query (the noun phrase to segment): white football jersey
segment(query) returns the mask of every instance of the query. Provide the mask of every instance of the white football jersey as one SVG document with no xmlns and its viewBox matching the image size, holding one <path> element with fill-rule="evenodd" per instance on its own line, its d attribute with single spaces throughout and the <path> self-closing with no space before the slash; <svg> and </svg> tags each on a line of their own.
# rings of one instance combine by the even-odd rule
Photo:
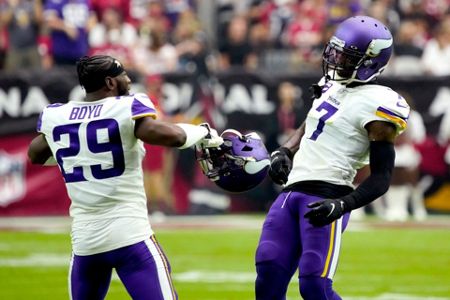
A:
<svg viewBox="0 0 450 300">
<path fill-rule="evenodd" d="M 317 180 L 339 185 L 344 185 L 354 187 L 352 183 L 358 169 L 368 164 L 369 160 L 369 140 L 365 125 L 372 121 L 384 121 L 393 123 L 396 127 L 398 135 L 405 130 L 410 109 L 404 98 L 389 88 L 381 85 L 369 84 L 348 88 L 334 81 L 328 81 L 322 89 L 322 96 L 314 101 L 311 110 L 307 113 L 305 133 L 301 140 L 299 149 L 293 159 L 293 167 L 289 175 L 287 185 L 302 181 Z"/>
<path fill-rule="evenodd" d="M 135 120 L 142 117 L 149 116 L 156 118 L 156 109 L 145 93 L 126 96 L 111 97 L 93 102 L 70 102 L 66 104 L 52 104 L 44 109 L 39 120 L 37 130 L 44 135 L 59 166 L 66 183 L 67 190 L 71 201 L 70 214 L 73 218 L 72 231 L 73 252 L 78 255 L 88 255 L 107 251 L 129 245 L 147 239 L 153 233 L 149 224 L 143 180 L 142 160 L 145 154 L 143 142 L 136 138 L 134 134 Z"/>
</svg>

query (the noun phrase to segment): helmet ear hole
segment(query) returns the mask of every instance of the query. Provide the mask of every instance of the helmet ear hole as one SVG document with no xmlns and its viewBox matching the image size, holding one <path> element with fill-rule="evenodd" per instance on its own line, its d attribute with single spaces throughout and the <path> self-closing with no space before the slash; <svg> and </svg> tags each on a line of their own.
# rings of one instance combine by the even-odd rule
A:
<svg viewBox="0 0 450 300">
<path fill-rule="evenodd" d="M 247 145 L 243 147 L 242 150 L 243 151 L 248 152 L 253 150 L 253 147 L 247 146 Z"/>
</svg>

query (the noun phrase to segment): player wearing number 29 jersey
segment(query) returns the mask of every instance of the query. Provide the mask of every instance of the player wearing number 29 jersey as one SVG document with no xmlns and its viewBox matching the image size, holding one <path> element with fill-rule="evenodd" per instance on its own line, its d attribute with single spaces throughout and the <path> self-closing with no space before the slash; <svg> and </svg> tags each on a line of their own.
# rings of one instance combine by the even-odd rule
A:
<svg viewBox="0 0 450 300">
<path fill-rule="evenodd" d="M 114 268 L 132 299 L 153 300 L 175 300 L 177 296 L 172 284 L 169 264 L 149 224 L 141 165 L 144 154 L 143 142 L 184 149 L 200 143 L 205 147 L 218 147 L 224 142 L 209 125 L 173 124 L 156 120 L 156 111 L 150 99 L 144 94 L 129 95 L 130 79 L 120 63 L 110 56 L 82 57 L 77 64 L 78 79 L 86 91 L 85 101 L 49 105 L 41 114 L 37 128 L 40 135 L 33 139 L 29 147 L 28 155 L 32 163 L 44 164 L 54 157 L 64 178 L 71 202 L 70 213 L 72 219 L 72 242 L 73 254 L 70 266 L 69 283 L 70 299 L 103 299 L 106 295 Z"/>
<path fill-rule="evenodd" d="M 61 169 L 71 201 L 70 214 L 73 219 L 72 239 L 74 253 L 78 255 L 89 255 L 106 251 L 135 243 L 149 237 L 152 233 L 148 220 L 141 164 L 145 153 L 143 142 L 134 136 L 135 120 L 144 117 L 156 118 L 156 110 L 150 99 L 144 94 L 137 94 L 115 97 L 110 97 L 91 102 L 72 102 L 62 105 L 51 105 L 44 109 L 37 130 L 44 135 Z"/>
<path fill-rule="evenodd" d="M 342 300 L 332 287 L 332 280 L 337 268 L 342 234 L 349 220 L 350 211 L 370 203 L 387 191 L 394 163 L 395 155 L 393 143 L 397 135 L 406 129 L 409 112 L 409 106 L 401 96 L 389 88 L 376 84 L 375 80 L 385 68 L 391 55 L 393 41 L 390 31 L 378 20 L 363 15 L 347 19 L 338 26 L 335 33 L 326 46 L 323 53 L 323 79 L 313 87 L 315 99 L 303 125 L 294 133 L 284 145 L 272 153 L 269 174 L 275 183 L 283 184 L 284 188 L 272 205 L 264 223 L 255 259 L 257 272 L 256 287 L 256 299 L 284 299 L 290 279 L 298 268 L 300 293 L 304 300 Z M 371 175 L 354 190 L 352 183 L 358 169 L 370 163 Z"/>
</svg>

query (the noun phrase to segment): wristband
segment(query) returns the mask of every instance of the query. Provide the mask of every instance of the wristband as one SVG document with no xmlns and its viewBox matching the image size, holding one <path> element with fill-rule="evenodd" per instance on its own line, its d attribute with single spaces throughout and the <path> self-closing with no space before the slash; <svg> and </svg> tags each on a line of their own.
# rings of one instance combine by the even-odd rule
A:
<svg viewBox="0 0 450 300">
<path fill-rule="evenodd" d="M 174 125 L 176 125 L 182 129 L 185 133 L 186 137 L 186 141 L 185 142 L 182 146 L 178 147 L 178 149 L 185 149 L 190 147 L 194 145 L 206 136 L 209 132 L 207 128 L 203 126 L 199 126 L 185 123 L 177 123 Z"/>
</svg>

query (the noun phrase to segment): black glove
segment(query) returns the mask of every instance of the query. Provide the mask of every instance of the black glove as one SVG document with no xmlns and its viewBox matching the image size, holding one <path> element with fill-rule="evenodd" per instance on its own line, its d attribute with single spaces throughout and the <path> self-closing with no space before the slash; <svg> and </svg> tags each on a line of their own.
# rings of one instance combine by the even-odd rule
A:
<svg viewBox="0 0 450 300">
<path fill-rule="evenodd" d="M 309 219 L 309 223 L 316 227 L 319 227 L 327 225 L 331 223 L 335 220 L 340 218 L 345 212 L 345 203 L 340 199 L 326 199 L 320 201 L 314 202 L 307 205 L 311 210 L 306 213 L 304 217 Z"/>
<path fill-rule="evenodd" d="M 291 158 L 292 154 L 290 150 L 284 147 L 281 147 L 271 153 L 271 162 L 269 171 L 269 175 L 274 183 L 281 185 L 287 183 L 288 176 L 292 168 L 292 163 Z"/>
</svg>

